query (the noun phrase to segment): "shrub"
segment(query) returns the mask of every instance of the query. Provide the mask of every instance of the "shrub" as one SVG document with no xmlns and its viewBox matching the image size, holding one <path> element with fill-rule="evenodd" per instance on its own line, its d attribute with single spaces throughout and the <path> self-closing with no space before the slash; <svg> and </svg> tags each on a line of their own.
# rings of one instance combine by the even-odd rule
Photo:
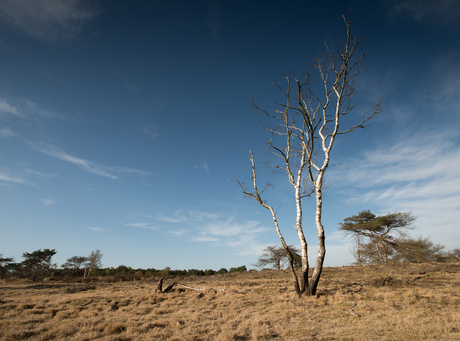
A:
<svg viewBox="0 0 460 341">
<path fill-rule="evenodd" d="M 247 271 L 247 269 L 245 265 L 243 266 L 242 266 L 235 268 L 230 268 L 229 273 L 238 272 L 243 272 Z"/>
</svg>

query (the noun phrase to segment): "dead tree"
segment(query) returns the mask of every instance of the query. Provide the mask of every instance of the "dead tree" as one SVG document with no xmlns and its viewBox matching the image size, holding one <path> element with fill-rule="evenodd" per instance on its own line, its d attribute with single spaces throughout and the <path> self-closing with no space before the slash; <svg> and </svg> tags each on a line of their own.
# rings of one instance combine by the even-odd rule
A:
<svg viewBox="0 0 460 341">
<path fill-rule="evenodd" d="M 161 293 L 163 292 L 162 288 L 163 282 L 163 278 L 160 278 L 158 282 L 157 287 L 155 291 L 159 291 Z"/>
<path fill-rule="evenodd" d="M 310 72 L 306 71 L 299 79 L 290 70 L 287 75 L 281 74 L 287 83 L 284 88 L 276 82 L 272 83 L 280 90 L 284 97 L 284 102 L 275 102 L 275 109 L 271 111 L 265 110 L 253 103 L 254 107 L 263 114 L 277 123 L 265 127 L 271 134 L 267 150 L 277 157 L 275 162 L 269 163 L 270 166 L 287 175 L 289 182 L 293 187 L 296 210 L 295 228 L 300 242 L 302 267 L 300 274 L 300 284 L 293 265 L 293 256 L 281 232 L 275 210 L 261 196 L 267 187 L 259 192 L 256 174 L 256 166 L 253 154 L 250 150 L 250 158 L 252 169 L 252 189 L 248 189 L 243 183 L 237 180 L 245 195 L 255 200 L 270 212 L 279 238 L 290 258 L 290 266 L 295 289 L 298 295 L 314 295 L 321 275 L 326 251 L 324 228 L 322 222 L 323 187 L 325 173 L 329 165 L 331 151 L 337 136 L 351 132 L 358 128 L 363 128 L 370 124 L 370 120 L 381 111 L 379 101 L 372 110 L 364 114 L 354 123 L 347 119 L 353 108 L 352 99 L 357 92 L 354 81 L 356 76 L 361 73 L 361 62 L 365 56 L 360 49 L 360 44 L 363 37 L 352 37 L 350 31 L 350 20 L 343 15 L 346 31 L 346 41 L 333 53 L 325 43 L 327 53 L 325 58 L 320 57 L 310 65 L 312 72 L 316 73 L 321 81 L 321 95 L 316 94 L 311 85 Z M 314 269 L 311 279 L 308 278 L 309 266 L 307 244 L 303 228 L 303 220 L 302 199 L 314 194 L 316 201 L 315 223 L 318 236 L 318 252 Z M 343 127 L 344 119 L 348 120 L 349 126 Z"/>
<path fill-rule="evenodd" d="M 85 264 L 84 273 L 84 278 L 87 279 L 95 269 L 98 269 L 102 267 L 102 263 L 101 262 L 103 255 L 99 249 L 95 250 L 97 251 L 92 251 Z"/>
<path fill-rule="evenodd" d="M 161 293 L 165 293 L 170 292 L 177 283 L 174 281 L 167 287 L 163 290 L 162 288 L 163 284 L 163 278 L 160 278 L 155 291 L 159 291 Z"/>
</svg>

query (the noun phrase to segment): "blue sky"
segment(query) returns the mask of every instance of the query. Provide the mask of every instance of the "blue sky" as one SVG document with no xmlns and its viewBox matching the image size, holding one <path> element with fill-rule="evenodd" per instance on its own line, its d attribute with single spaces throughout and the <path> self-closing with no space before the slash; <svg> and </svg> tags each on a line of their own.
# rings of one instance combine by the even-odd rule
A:
<svg viewBox="0 0 460 341">
<path fill-rule="evenodd" d="M 254 264 L 264 247 L 279 243 L 269 212 L 244 197 L 234 178 L 250 183 L 249 149 L 253 150 L 262 182 L 271 181 L 275 187 L 265 194 L 269 204 L 279 208 L 280 225 L 288 243 L 298 244 L 293 225 L 295 220 L 292 190 L 283 177 L 271 175 L 261 164 L 267 159 L 265 134 L 259 123 L 264 119 L 250 105 L 252 99 L 265 108 L 282 98 L 271 82 L 290 69 L 298 75 L 324 50 L 324 40 L 332 47 L 344 39 L 345 30 L 341 16 L 353 3 L 352 35 L 367 34 L 362 43 L 366 56 L 357 86 L 360 92 L 354 101 L 357 116 L 383 97 L 383 112 L 366 131 L 361 130 L 337 139 L 326 179 L 324 218 L 327 251 L 325 266 L 346 265 L 354 261 L 349 251 L 351 244 L 336 227 L 343 219 L 367 208 L 378 214 L 410 210 L 417 218 L 412 235 L 427 237 L 449 249 L 460 247 L 460 131 L 460 3 L 454 0 L 430 1 L 400 0 L 360 1 L 105 1 L 3 0 L 0 5 L 0 252 L 21 262 L 21 254 L 42 248 L 56 248 L 53 261 L 61 265 L 67 258 L 101 249 L 104 267 L 124 265 L 136 268 L 215 269 Z M 317 237 L 314 222 L 314 200 L 305 199 L 304 226 L 312 261 L 316 256 Z"/>
</svg>

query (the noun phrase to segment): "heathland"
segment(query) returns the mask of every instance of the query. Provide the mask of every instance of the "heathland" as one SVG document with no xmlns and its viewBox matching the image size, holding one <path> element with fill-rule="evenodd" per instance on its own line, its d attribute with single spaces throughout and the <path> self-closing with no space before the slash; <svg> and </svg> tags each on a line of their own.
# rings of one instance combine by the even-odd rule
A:
<svg viewBox="0 0 460 341">
<path fill-rule="evenodd" d="M 285 270 L 250 271 L 206 276 L 164 276 L 164 286 L 177 282 L 171 292 L 163 293 L 156 291 L 159 276 L 95 276 L 85 280 L 73 277 L 49 278 L 42 283 L 23 279 L 6 279 L 0 285 L 0 340 L 113 340 L 124 341 L 147 340 L 367 340 L 460 340 L 460 263 L 440 263 L 436 264 L 405 264 L 353 266 L 324 269 L 316 296 L 298 298 L 293 289 L 290 273 Z"/>
</svg>

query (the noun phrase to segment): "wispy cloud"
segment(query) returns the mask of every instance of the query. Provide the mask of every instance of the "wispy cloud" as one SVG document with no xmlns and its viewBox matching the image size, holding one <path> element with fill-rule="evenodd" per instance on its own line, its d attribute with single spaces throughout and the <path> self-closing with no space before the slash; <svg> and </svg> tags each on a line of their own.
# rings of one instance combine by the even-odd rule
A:
<svg viewBox="0 0 460 341">
<path fill-rule="evenodd" d="M 405 15 L 418 21 L 426 21 L 438 24 L 442 24 L 457 23 L 460 18 L 460 2 L 456 0 L 439 0 L 435 1 L 429 0 L 390 0 L 388 1 L 391 6 L 391 13 L 398 15 Z"/>
<path fill-rule="evenodd" d="M 28 184 L 27 180 L 19 177 L 11 176 L 7 172 L 0 170 L 0 181 L 11 183 Z"/>
<path fill-rule="evenodd" d="M 73 164 L 87 171 L 96 175 L 109 178 L 113 180 L 120 180 L 118 175 L 122 174 L 139 177 L 156 176 L 160 176 L 157 174 L 143 171 L 128 167 L 106 166 L 99 165 L 91 161 L 81 158 L 72 155 L 52 145 L 42 142 L 35 143 L 33 142 L 27 142 L 34 150 L 44 154 Z"/>
<path fill-rule="evenodd" d="M 46 155 L 51 156 L 64 161 L 72 163 L 85 170 L 94 174 L 116 180 L 119 178 L 117 176 L 106 172 L 101 167 L 90 161 L 73 156 L 59 149 L 54 146 L 47 144 L 43 142 L 37 143 L 30 143 L 31 147 L 38 152 L 42 153 Z"/>
<path fill-rule="evenodd" d="M 13 131 L 8 127 L 2 127 L 4 128 L 0 128 L 0 137 L 7 138 L 17 135 L 17 133 Z"/>
<path fill-rule="evenodd" d="M 0 98 L 0 114 L 11 114 L 23 119 L 29 120 L 35 117 L 66 119 L 63 115 L 58 114 L 51 111 L 40 108 L 37 104 L 29 100 L 25 99 L 20 99 L 22 100 Z"/>
<path fill-rule="evenodd" d="M 47 174 L 32 170 L 28 168 L 11 171 L 8 167 L 0 167 L 0 181 L 13 183 L 24 184 L 35 186 L 35 182 L 36 180 L 40 181 L 45 180 L 52 178 L 61 177 L 56 174 Z M 44 200 L 41 202 L 45 204 Z"/>
<path fill-rule="evenodd" d="M 24 100 L 20 102 L 21 108 L 21 113 L 29 116 L 25 116 L 25 118 L 30 118 L 30 116 L 38 116 L 36 115 L 46 118 L 57 118 L 64 119 L 64 116 L 53 112 L 52 111 L 39 108 L 37 104 L 31 101 L 27 100 Z"/>
<path fill-rule="evenodd" d="M 4 23 L 35 38 L 47 41 L 55 41 L 64 38 L 69 38 L 73 37 L 80 32 L 86 23 L 98 14 L 93 5 L 95 3 L 85 0 L 68 0 L 64 1 L 46 0 L 36 0 L 32 1 L 26 0 L 4 0 L 0 2 L 0 17 Z"/>
<path fill-rule="evenodd" d="M 171 216 L 167 216 L 163 214 L 158 214 L 158 216 L 157 220 L 166 222 L 179 223 L 186 221 L 187 218 L 185 214 L 184 215 L 181 211 L 177 211 Z"/>
<path fill-rule="evenodd" d="M 264 246 L 258 242 L 259 237 L 272 229 L 260 225 L 259 221 L 250 221 L 238 222 L 233 216 L 229 216 L 221 213 L 190 210 L 191 211 L 177 211 L 171 216 L 159 215 L 157 220 L 165 222 L 180 224 L 190 226 L 194 234 L 190 239 L 195 242 L 210 242 L 237 248 L 239 254 L 245 254 L 258 255 Z M 188 233 L 191 231 L 182 229 L 180 233 L 172 233 L 179 236 L 183 234 L 182 230 Z"/>
<path fill-rule="evenodd" d="M 359 158 L 347 160 L 341 168 L 331 171 L 329 180 L 336 186 L 348 187 L 344 190 L 349 197 L 348 201 L 353 203 L 378 205 L 382 211 L 377 213 L 385 213 L 395 211 L 412 211 L 418 218 L 416 222 L 418 232 L 431 236 L 438 242 L 443 238 L 447 244 L 454 238 L 460 238 L 460 231 L 457 226 L 460 219 L 460 211 L 457 206 L 460 201 L 460 147 L 457 142 L 459 137 L 458 132 L 444 129 L 443 131 L 422 131 L 412 136 L 408 136 L 389 146 L 383 146 L 379 149 L 365 152 Z"/>
<path fill-rule="evenodd" d="M 130 175 L 131 176 L 139 176 L 143 177 L 152 176 L 160 176 L 160 174 L 148 172 L 143 171 L 135 169 L 128 167 L 105 167 L 117 173 Z"/>
<path fill-rule="evenodd" d="M 351 182 L 361 187 L 367 187 L 401 183 L 425 182 L 431 179 L 447 179 L 460 176 L 460 148 L 455 144 L 456 131 L 422 131 L 412 136 L 406 136 L 392 145 L 383 147 L 376 150 L 368 150 L 363 152 L 360 158 L 348 160 L 345 165 L 346 169 L 345 174 L 339 169 L 330 170 L 335 177 L 340 177 L 342 182 Z"/>
<path fill-rule="evenodd" d="M 48 207 L 56 203 L 57 201 L 57 200 L 47 197 L 49 198 L 45 198 L 41 199 L 41 201 L 44 205 Z"/>
<path fill-rule="evenodd" d="M 91 226 L 86 229 L 96 232 L 100 232 L 105 231 L 104 229 L 96 227 Z"/>
<path fill-rule="evenodd" d="M 200 166 L 196 164 L 192 164 L 192 166 L 196 169 L 202 169 L 209 173 L 210 172 L 210 168 L 208 164 L 206 163 L 204 163 Z"/>
<path fill-rule="evenodd" d="M 197 242 L 218 242 L 219 240 L 219 238 L 208 236 L 197 236 L 192 238 L 192 241 Z"/>
<path fill-rule="evenodd" d="M 11 104 L 10 104 L 8 100 L 0 98 L 0 113 L 6 113 L 8 114 L 19 115 L 19 112 L 17 108 Z"/>
<path fill-rule="evenodd" d="M 158 133 L 158 127 L 154 124 L 149 124 L 149 125 L 142 127 L 141 130 L 143 133 L 152 139 L 154 139 L 158 138 L 159 134 Z"/>
<path fill-rule="evenodd" d="M 151 230 L 156 231 L 158 228 L 150 224 L 146 223 L 127 223 L 129 224 L 125 224 L 125 226 L 132 227 L 147 229 Z"/>
<path fill-rule="evenodd" d="M 29 169 L 26 169 L 25 172 L 28 176 L 31 176 L 42 179 L 47 179 L 59 177 L 63 177 L 62 176 L 55 174 L 48 174 L 33 170 Z"/>
<path fill-rule="evenodd" d="M 450 118 L 455 117 L 460 117 L 460 55 L 458 54 L 449 53 L 444 55 L 435 62 L 431 71 L 434 80 L 432 86 L 427 86 L 424 95 L 430 102 L 434 104 L 434 109 L 439 113 L 443 113 Z"/>
<path fill-rule="evenodd" d="M 186 234 L 189 233 L 189 230 L 185 229 L 181 229 L 177 230 L 169 230 L 166 232 L 175 236 L 181 236 Z"/>
</svg>

